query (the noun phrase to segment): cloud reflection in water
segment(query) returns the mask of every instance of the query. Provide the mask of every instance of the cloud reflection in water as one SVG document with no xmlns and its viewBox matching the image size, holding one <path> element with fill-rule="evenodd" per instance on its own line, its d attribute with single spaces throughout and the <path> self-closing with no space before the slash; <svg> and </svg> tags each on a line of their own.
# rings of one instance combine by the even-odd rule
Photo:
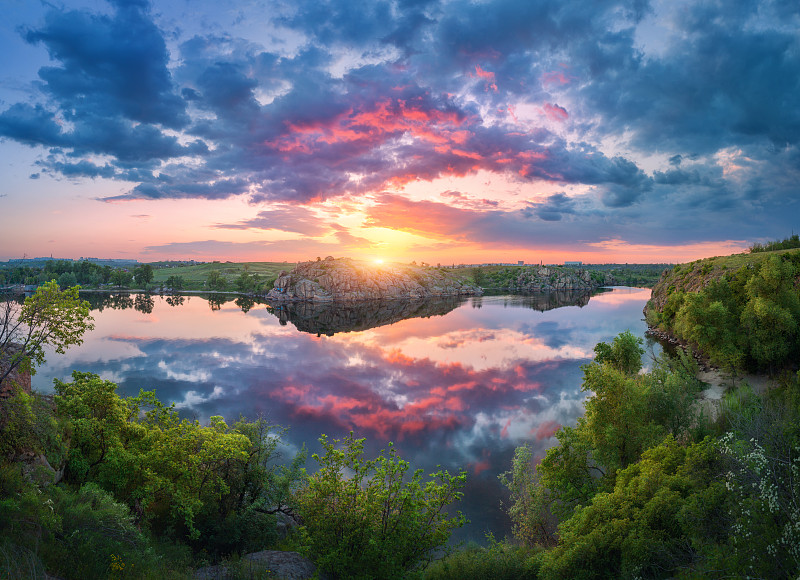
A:
<svg viewBox="0 0 800 580">
<path fill-rule="evenodd" d="M 367 441 L 370 454 L 393 440 L 400 454 L 428 471 L 439 464 L 453 471 L 463 467 L 470 471 L 469 486 L 462 508 L 473 522 L 463 537 L 480 540 L 487 529 L 502 537 L 508 530 L 499 502 L 504 495 L 496 474 L 508 469 L 515 446 L 528 441 L 540 457 L 555 441 L 552 435 L 561 424 L 574 424 L 583 409 L 580 366 L 591 359 L 593 345 L 628 328 L 641 336 L 645 328 L 641 312 L 650 290 L 618 289 L 592 298 L 586 305 L 538 311 L 530 300 L 518 297 L 486 297 L 449 305 L 445 314 L 401 320 L 388 325 L 325 336 L 301 332 L 258 305 L 244 313 L 232 303 L 215 304 L 213 312 L 207 301 L 192 296 L 175 308 L 156 296 L 151 312 L 108 308 L 93 313 L 98 325 L 83 345 L 62 356 L 53 356 L 34 378 L 36 387 L 46 391 L 53 378 L 67 378 L 72 369 L 95 372 L 118 383 L 122 395 L 136 394 L 140 388 L 155 389 L 162 400 L 176 403 L 182 413 L 204 419 L 217 413 L 229 418 L 262 415 L 279 424 L 290 426 L 289 443 L 294 448 L 305 442 L 312 451 L 321 432 L 337 438 L 352 430 Z"/>
</svg>

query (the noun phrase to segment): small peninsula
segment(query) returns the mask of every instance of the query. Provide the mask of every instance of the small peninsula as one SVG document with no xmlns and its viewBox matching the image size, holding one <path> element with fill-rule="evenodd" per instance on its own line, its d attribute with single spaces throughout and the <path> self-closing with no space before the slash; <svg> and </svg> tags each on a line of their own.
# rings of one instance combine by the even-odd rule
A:
<svg viewBox="0 0 800 580">
<path fill-rule="evenodd" d="M 346 302 L 368 300 L 422 299 L 433 297 L 481 295 L 483 289 L 469 283 L 452 271 L 444 268 L 401 264 L 375 264 L 351 259 L 327 257 L 327 259 L 300 263 L 290 272 L 282 271 L 265 298 L 270 301 Z"/>
</svg>

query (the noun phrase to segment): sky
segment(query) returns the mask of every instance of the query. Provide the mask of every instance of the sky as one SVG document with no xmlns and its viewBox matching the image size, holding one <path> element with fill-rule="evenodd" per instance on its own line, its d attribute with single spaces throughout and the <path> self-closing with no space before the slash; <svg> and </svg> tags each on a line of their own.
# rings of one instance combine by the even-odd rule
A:
<svg viewBox="0 0 800 580">
<path fill-rule="evenodd" d="M 4 63 L 0 69 L 0 260 L 39 256 L 252 261 L 296 261 L 328 256 L 438 263 L 529 262 L 677 262 L 742 251 L 753 243 L 783 238 L 797 231 L 800 211 L 800 5 L 796 1 L 432 0 L 71 0 L 67 1 L 3 0 L 0 43 Z"/>
</svg>

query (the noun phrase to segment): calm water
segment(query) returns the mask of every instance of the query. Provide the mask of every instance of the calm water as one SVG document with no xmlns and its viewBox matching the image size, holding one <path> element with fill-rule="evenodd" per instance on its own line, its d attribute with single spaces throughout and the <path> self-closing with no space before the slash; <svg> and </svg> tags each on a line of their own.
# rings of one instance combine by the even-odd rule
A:
<svg viewBox="0 0 800 580">
<path fill-rule="evenodd" d="M 432 470 L 438 463 L 452 472 L 465 467 L 469 472 L 469 484 L 460 507 L 472 522 L 459 537 L 481 541 L 488 530 L 503 538 L 510 528 L 499 502 L 506 497 L 496 475 L 508 469 L 515 446 L 528 442 L 539 456 L 557 441 L 552 436 L 559 425 L 573 425 L 584 410 L 580 366 L 591 360 L 593 346 L 627 329 L 642 337 L 646 328 L 641 312 L 651 292 L 645 289 L 616 288 L 563 308 L 555 297 L 497 296 L 425 303 L 370 305 L 345 308 L 298 306 L 272 310 L 263 305 L 186 296 L 178 300 L 159 297 L 90 297 L 102 310 L 94 310 L 96 329 L 85 337 L 85 344 L 62 355 L 52 355 L 33 378 L 34 388 L 51 392 L 53 378 L 68 379 L 72 369 L 94 372 L 120 385 L 120 395 L 137 394 L 140 388 L 156 390 L 161 401 L 174 402 L 183 413 L 203 420 L 212 415 L 255 417 L 260 414 L 290 429 L 284 454 L 290 455 L 304 442 L 314 453 L 320 433 L 339 438 L 353 430 L 358 437 L 366 437 L 370 453 L 379 450 L 390 440 L 413 466 Z"/>
</svg>

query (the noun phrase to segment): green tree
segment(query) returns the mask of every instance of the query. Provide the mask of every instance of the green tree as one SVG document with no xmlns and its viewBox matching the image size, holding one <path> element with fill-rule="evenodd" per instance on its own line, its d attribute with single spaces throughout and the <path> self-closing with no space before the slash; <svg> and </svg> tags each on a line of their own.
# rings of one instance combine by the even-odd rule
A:
<svg viewBox="0 0 800 580">
<path fill-rule="evenodd" d="M 444 469 L 432 474 L 424 482 L 422 470 L 416 470 L 408 481 L 403 481 L 411 465 L 399 457 L 390 445 L 388 454 L 381 453 L 374 461 L 363 459 L 363 439 L 355 439 L 351 433 L 347 438 L 330 442 L 324 434 L 319 440 L 325 451 L 324 456 L 312 455 L 322 468 L 308 479 L 308 485 L 297 494 L 298 509 L 304 523 L 302 529 L 312 553 L 316 554 L 319 567 L 341 578 L 397 578 L 414 568 L 430 561 L 434 551 L 446 543 L 452 530 L 467 522 L 460 512 L 451 518 L 446 511 L 447 506 L 461 498 L 467 472 L 451 475 Z"/>
<path fill-rule="evenodd" d="M 149 283 L 153 281 L 154 274 L 152 266 L 148 264 L 144 264 L 134 268 L 133 275 L 137 284 L 143 284 L 145 291 Z"/>
<path fill-rule="evenodd" d="M 59 354 L 63 354 L 68 347 L 82 343 L 84 333 L 93 329 L 92 318 L 89 312 L 89 303 L 80 299 L 77 286 L 61 291 L 54 280 L 39 287 L 33 295 L 26 298 L 22 305 L 13 300 L 7 300 L 3 303 L 0 318 L 0 383 L 16 369 L 34 374 L 36 365 L 44 363 L 46 347 L 51 347 Z"/>
<path fill-rule="evenodd" d="M 600 342 L 594 347 L 595 357 L 595 361 L 599 363 L 606 363 L 626 374 L 631 375 L 637 374 L 642 367 L 641 358 L 645 351 L 641 346 L 643 342 L 641 338 L 633 335 L 628 329 L 615 337 L 610 345 L 604 342 Z"/>
<path fill-rule="evenodd" d="M 183 276 L 172 275 L 167 278 L 166 282 L 166 286 L 170 288 L 173 291 L 179 291 L 183 290 L 185 282 Z"/>
<path fill-rule="evenodd" d="M 725 524 L 726 502 L 725 484 L 720 479 L 719 455 L 711 439 L 685 447 L 668 438 L 661 444 L 645 452 L 642 459 L 619 473 L 613 490 L 595 495 L 590 504 L 580 509 L 559 527 L 560 539 L 558 546 L 545 554 L 540 577 L 544 579 L 571 578 L 650 578 L 675 577 L 677 572 L 696 565 L 700 557 L 726 540 L 727 528 Z"/>
<path fill-rule="evenodd" d="M 584 379 L 582 390 L 595 393 L 585 403 L 586 413 L 579 421 L 579 426 L 589 441 L 598 462 L 609 470 L 608 475 L 637 461 L 643 450 L 655 443 L 665 434 L 664 429 L 650 420 L 647 391 L 641 382 L 609 365 L 590 364 L 584 367 Z"/>
<path fill-rule="evenodd" d="M 289 494 L 300 476 L 298 465 L 276 471 L 268 467 L 278 440 L 265 422 L 238 421 L 231 429 L 221 417 L 211 417 L 208 425 L 180 418 L 173 405 L 164 405 L 150 392 L 143 391 L 136 397 L 124 399 L 115 394 L 116 385 L 93 374 L 74 371 L 72 382 L 55 381 L 56 401 L 59 414 L 68 424 L 73 439 L 66 474 L 67 481 L 77 484 L 93 481 L 128 505 L 140 519 L 149 522 L 153 530 L 198 542 L 215 530 L 217 549 L 230 552 L 233 536 L 224 541 L 218 538 L 232 534 L 236 524 L 259 522 L 263 528 L 273 506 L 286 509 Z"/>
<path fill-rule="evenodd" d="M 220 291 L 225 289 L 227 285 L 227 281 L 218 270 L 212 270 L 209 274 L 207 278 L 207 284 L 210 289 Z"/>
<path fill-rule="evenodd" d="M 116 269 L 111 272 L 110 278 L 110 282 L 119 288 L 125 287 L 129 287 L 133 279 L 133 274 L 124 270 L 120 269 Z"/>
<path fill-rule="evenodd" d="M 74 286 L 78 284 L 77 278 L 75 274 L 71 272 L 65 272 L 58 277 L 58 284 L 61 289 L 65 289 Z"/>
<path fill-rule="evenodd" d="M 257 292 L 260 280 L 258 274 L 250 274 L 247 272 L 242 272 L 238 278 L 234 282 L 235 286 L 239 292 L 246 293 L 253 293 Z"/>
<path fill-rule="evenodd" d="M 508 513 L 513 525 L 512 531 L 515 538 L 527 547 L 539 545 L 550 547 L 555 545 L 557 520 L 552 511 L 553 501 L 550 490 L 539 482 L 541 473 L 534 468 L 532 449 L 527 445 L 516 448 L 512 463 L 512 469 L 498 476 L 501 482 L 510 492 Z"/>
</svg>

